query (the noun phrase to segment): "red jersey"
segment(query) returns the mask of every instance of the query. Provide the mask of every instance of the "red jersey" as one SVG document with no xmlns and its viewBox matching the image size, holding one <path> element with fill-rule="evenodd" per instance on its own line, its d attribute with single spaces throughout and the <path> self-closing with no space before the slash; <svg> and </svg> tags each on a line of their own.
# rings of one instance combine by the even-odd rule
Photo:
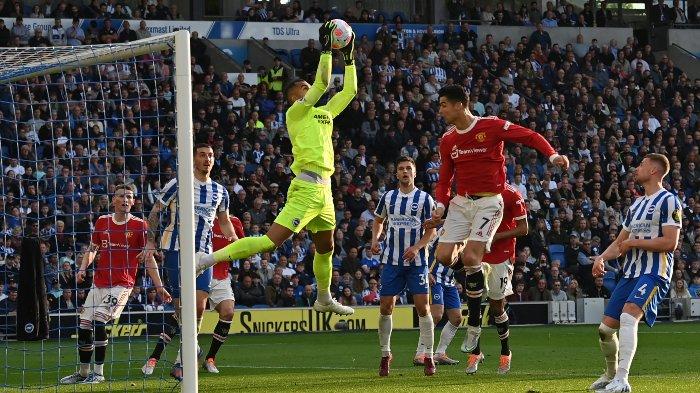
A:
<svg viewBox="0 0 700 393">
<path fill-rule="evenodd" d="M 446 206 L 450 200 L 453 177 L 456 184 L 456 192 L 460 195 L 483 193 L 499 194 L 503 191 L 506 177 L 505 160 L 503 153 L 504 142 L 521 143 L 536 149 L 549 158 L 556 153 L 550 144 L 541 135 L 527 128 L 517 125 L 496 117 L 476 117 L 467 130 L 458 130 L 452 125 L 444 135 L 440 143 L 441 163 L 436 191 L 436 200 Z"/>
<path fill-rule="evenodd" d="M 135 282 L 139 261 L 137 257 L 145 248 L 148 225 L 145 221 L 130 214 L 125 222 L 116 222 L 112 214 L 99 217 L 95 225 L 91 240 L 93 245 L 99 249 L 99 259 L 96 265 L 93 283 L 98 288 L 107 288 L 116 286 L 133 287 Z"/>
<path fill-rule="evenodd" d="M 222 233 L 217 219 L 215 219 L 213 224 L 212 239 L 213 250 L 216 251 L 223 248 L 231 243 Z M 224 280 L 228 278 L 229 274 L 229 266 L 230 262 L 221 262 L 213 266 L 213 278 L 220 280 Z M 243 238 L 245 235 L 241 221 L 236 216 L 229 216 L 234 227 L 235 232 L 238 238 Z"/>
<path fill-rule="evenodd" d="M 504 201 L 504 207 L 503 218 L 500 225 L 497 230 L 497 233 L 511 230 L 517 227 L 517 221 L 527 217 L 527 212 L 524 199 L 516 188 L 506 183 L 504 190 L 501 194 Z M 491 252 L 484 255 L 483 261 L 492 264 L 499 264 L 512 258 L 515 254 L 516 238 L 509 238 L 496 241 L 491 245 Z"/>
</svg>

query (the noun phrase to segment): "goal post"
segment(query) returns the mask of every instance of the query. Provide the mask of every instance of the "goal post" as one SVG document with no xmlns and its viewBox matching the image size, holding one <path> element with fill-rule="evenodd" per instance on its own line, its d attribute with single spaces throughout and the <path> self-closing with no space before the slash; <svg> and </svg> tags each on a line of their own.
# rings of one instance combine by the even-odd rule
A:
<svg viewBox="0 0 700 393">
<path fill-rule="evenodd" d="M 162 145 L 177 148 L 167 161 L 178 181 L 177 202 L 180 285 L 180 335 L 167 350 L 171 355 L 180 342 L 183 379 L 180 385 L 181 392 L 198 392 L 197 342 L 197 324 L 195 308 L 195 262 L 193 147 L 192 73 L 189 30 L 179 31 L 132 42 L 71 47 L 0 48 L 0 165 L 3 184 L 18 182 L 16 200 L 25 200 L 31 192 L 38 193 L 28 200 L 40 210 L 50 200 L 41 191 L 44 187 L 53 188 L 53 204 L 58 198 L 59 175 L 28 180 L 7 169 L 25 167 L 46 172 L 44 162 L 62 169 L 69 167 L 72 188 L 87 178 L 84 193 L 90 198 L 88 213 L 95 217 L 85 220 L 88 229 L 80 229 L 82 247 L 89 243 L 94 221 L 99 215 L 111 211 L 111 205 L 95 213 L 93 204 L 92 163 L 105 161 L 107 169 L 117 161 L 136 160 L 141 172 L 124 168 L 122 173 L 107 173 L 105 190 L 113 189 L 118 182 L 136 182 L 154 158 L 159 172 L 148 174 L 160 179 L 172 176 L 160 172 L 163 167 Z M 5 368 L 0 376 L 0 388 L 39 389 L 50 387 L 59 391 L 59 379 L 78 365 L 77 350 L 80 338 L 77 334 L 78 306 L 74 312 L 52 312 L 53 338 L 39 343 L 15 342 L 9 324 L 10 314 L 0 316 L 0 358 L 4 358 Z M 165 353 L 158 376 L 147 380 L 140 371 L 159 333 L 150 332 L 150 324 L 167 322 L 149 322 L 149 309 L 144 306 L 144 311 L 126 315 L 126 323 L 136 320 L 148 327 L 145 340 L 134 337 L 120 338 L 108 327 L 109 340 L 105 362 L 108 391 L 151 391 L 155 382 L 170 384 L 156 387 L 160 391 L 171 390 L 175 383 L 164 369 L 167 361 Z M 12 212 L 0 211 L 0 230 L 6 239 L 36 236 L 46 244 L 58 244 L 59 222 L 67 228 L 64 217 L 75 229 L 85 214 L 73 210 L 60 212 L 54 205 L 48 218 L 22 204 L 18 218 Z M 144 123 L 155 124 L 148 137 L 155 140 L 150 152 L 124 153 L 146 139 Z M 35 231 L 21 225 L 9 227 L 17 219 L 21 222 L 42 222 L 42 227 Z M 121 157 L 110 155 L 111 141 L 120 138 Z M 8 247 L 0 250 L 0 259 L 8 266 L 16 260 L 8 256 Z M 160 104 L 165 96 L 171 110 L 164 116 Z M 76 295 L 80 288 L 74 283 L 72 288 L 58 288 Z M 76 145 L 79 139 L 86 154 L 78 157 Z M 71 200 L 74 207 L 81 195 L 76 191 Z M 75 161 L 90 162 L 89 171 Z M 107 190 L 98 197 L 108 197 L 110 205 L 112 195 Z M 130 135 L 127 120 L 138 133 Z M 74 133 L 76 128 L 85 128 L 85 135 Z M 160 86 L 171 86 L 173 91 L 163 92 Z M 33 161 L 26 158 L 24 149 L 32 153 Z M 150 211 L 136 211 L 145 219 Z M 81 263 L 74 256 L 76 269 Z M 119 376 L 111 381 L 108 374 Z M 90 133 L 97 126 L 97 134 Z M 137 189 L 144 196 L 146 190 Z"/>
</svg>

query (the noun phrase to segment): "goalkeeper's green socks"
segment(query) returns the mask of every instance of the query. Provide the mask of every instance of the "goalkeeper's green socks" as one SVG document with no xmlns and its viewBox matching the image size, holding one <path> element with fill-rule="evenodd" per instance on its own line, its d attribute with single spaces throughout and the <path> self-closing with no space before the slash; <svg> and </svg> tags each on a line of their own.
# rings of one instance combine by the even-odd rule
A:
<svg viewBox="0 0 700 393">
<path fill-rule="evenodd" d="M 332 251 L 324 254 L 317 252 L 314 254 L 313 265 L 313 270 L 317 283 L 317 298 L 320 303 L 325 304 L 329 304 L 332 300 L 330 293 L 330 286 L 332 275 Z"/>
<path fill-rule="evenodd" d="M 220 262 L 226 262 L 235 260 L 244 259 L 258 253 L 263 252 L 271 251 L 275 249 L 275 243 L 267 236 L 260 236 L 256 237 L 244 237 L 215 252 L 211 255 L 206 255 L 201 258 L 200 262 L 210 266 Z"/>
</svg>

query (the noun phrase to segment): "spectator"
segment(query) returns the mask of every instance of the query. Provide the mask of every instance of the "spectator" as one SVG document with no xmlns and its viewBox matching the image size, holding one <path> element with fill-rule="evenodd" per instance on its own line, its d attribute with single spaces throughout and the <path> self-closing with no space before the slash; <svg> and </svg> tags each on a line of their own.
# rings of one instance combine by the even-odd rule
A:
<svg viewBox="0 0 700 393">
<path fill-rule="evenodd" d="M 85 33 L 80 26 L 80 18 L 74 18 L 70 27 L 65 30 L 65 34 L 67 41 L 67 45 L 72 46 L 79 46 L 83 44 L 85 40 Z"/>
<path fill-rule="evenodd" d="M 17 301 L 18 291 L 15 289 L 11 289 L 8 294 L 8 297 L 0 300 L 0 315 L 6 315 L 10 313 L 15 312 L 17 308 Z"/>
<path fill-rule="evenodd" d="M 510 303 L 517 302 L 524 302 L 530 300 L 528 294 L 525 290 L 525 283 L 522 281 L 517 281 L 514 287 L 514 293 L 508 296 L 506 300 Z"/>
<path fill-rule="evenodd" d="M 572 279 L 569 283 L 568 287 L 567 288 L 567 295 L 569 300 L 576 300 L 584 297 L 584 294 L 581 288 L 579 287 L 578 282 L 576 279 Z"/>
<path fill-rule="evenodd" d="M 562 285 L 561 281 L 557 280 L 556 279 L 553 283 L 552 287 L 551 296 L 553 301 L 567 301 L 568 299 L 567 293 L 561 289 Z"/>
<path fill-rule="evenodd" d="M 275 307 L 279 302 L 282 296 L 283 288 L 282 284 L 283 278 L 281 274 L 275 273 L 272 278 L 270 282 L 265 289 L 265 295 L 266 303 L 271 307 Z"/>
<path fill-rule="evenodd" d="M 291 285 L 287 285 L 282 291 L 275 306 L 278 307 L 292 307 L 296 306 L 296 301 L 294 295 L 294 289 Z"/>
<path fill-rule="evenodd" d="M 304 289 L 301 295 L 297 300 L 296 305 L 298 307 L 312 307 L 316 300 L 316 296 L 314 292 L 313 286 L 310 284 L 304 285 Z"/>
<path fill-rule="evenodd" d="M 137 39 L 141 39 L 150 38 L 151 34 L 149 30 L 147 29 L 147 25 L 145 20 L 141 20 L 139 23 L 139 28 L 140 29 L 136 30 Z"/>
<path fill-rule="evenodd" d="M 77 307 L 73 293 L 71 289 L 63 289 L 60 297 L 58 302 L 59 312 L 76 312 Z"/>
<path fill-rule="evenodd" d="M 594 298 L 598 298 L 609 299 L 611 294 L 609 290 L 603 285 L 604 282 L 602 277 L 596 277 L 594 281 L 594 285 L 589 292 L 588 297 Z"/>
<path fill-rule="evenodd" d="M 606 27 L 612 20 L 612 13 L 607 7 L 607 1 L 603 1 L 600 3 L 600 7 L 596 12 L 595 18 L 597 27 Z"/>
<path fill-rule="evenodd" d="M 552 296 L 551 292 L 547 288 L 547 282 L 545 278 L 540 278 L 537 282 L 536 286 L 530 288 L 527 295 L 529 301 L 552 301 Z"/>
<path fill-rule="evenodd" d="M 700 275 L 694 275 L 692 279 L 692 283 L 688 286 L 688 290 L 691 296 L 691 297 L 695 299 L 700 298 Z"/>
<path fill-rule="evenodd" d="M 266 290 L 258 283 L 254 282 L 253 277 L 248 274 L 242 275 L 240 284 L 236 285 L 234 290 L 234 294 L 237 304 L 248 307 L 252 307 L 257 304 L 266 304 Z"/>
<path fill-rule="evenodd" d="M 320 51 L 316 48 L 314 39 L 309 39 L 306 47 L 301 50 L 300 61 L 301 59 L 302 70 L 303 74 L 309 76 L 314 74 L 319 62 L 320 56 Z"/>
<path fill-rule="evenodd" d="M 348 286 L 343 288 L 342 293 L 342 294 L 338 300 L 342 305 L 349 306 L 356 306 L 357 304 L 357 300 L 355 296 L 353 294 L 351 287 Z"/>
<path fill-rule="evenodd" d="M 119 42 L 130 42 L 135 41 L 139 38 L 136 32 L 130 28 L 130 24 L 128 20 L 126 20 L 122 22 L 122 30 L 119 32 L 118 39 Z"/>
</svg>

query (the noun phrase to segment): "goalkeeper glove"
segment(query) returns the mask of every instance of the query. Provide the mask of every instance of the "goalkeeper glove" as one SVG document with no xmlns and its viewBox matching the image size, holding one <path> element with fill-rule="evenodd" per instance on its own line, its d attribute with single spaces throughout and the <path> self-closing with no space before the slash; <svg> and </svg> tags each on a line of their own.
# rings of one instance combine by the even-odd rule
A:
<svg viewBox="0 0 700 393">
<path fill-rule="evenodd" d="M 346 66 L 352 65 L 354 62 L 354 52 L 353 54 L 354 49 L 355 33 L 354 35 L 354 31 L 351 36 L 350 42 L 344 47 L 340 49 L 341 54 L 342 53 L 345 63 Z"/>
<path fill-rule="evenodd" d="M 319 41 L 322 47 L 322 52 L 330 52 L 332 48 L 332 33 L 336 26 L 333 22 L 328 21 L 321 25 L 319 29 Z"/>
</svg>

